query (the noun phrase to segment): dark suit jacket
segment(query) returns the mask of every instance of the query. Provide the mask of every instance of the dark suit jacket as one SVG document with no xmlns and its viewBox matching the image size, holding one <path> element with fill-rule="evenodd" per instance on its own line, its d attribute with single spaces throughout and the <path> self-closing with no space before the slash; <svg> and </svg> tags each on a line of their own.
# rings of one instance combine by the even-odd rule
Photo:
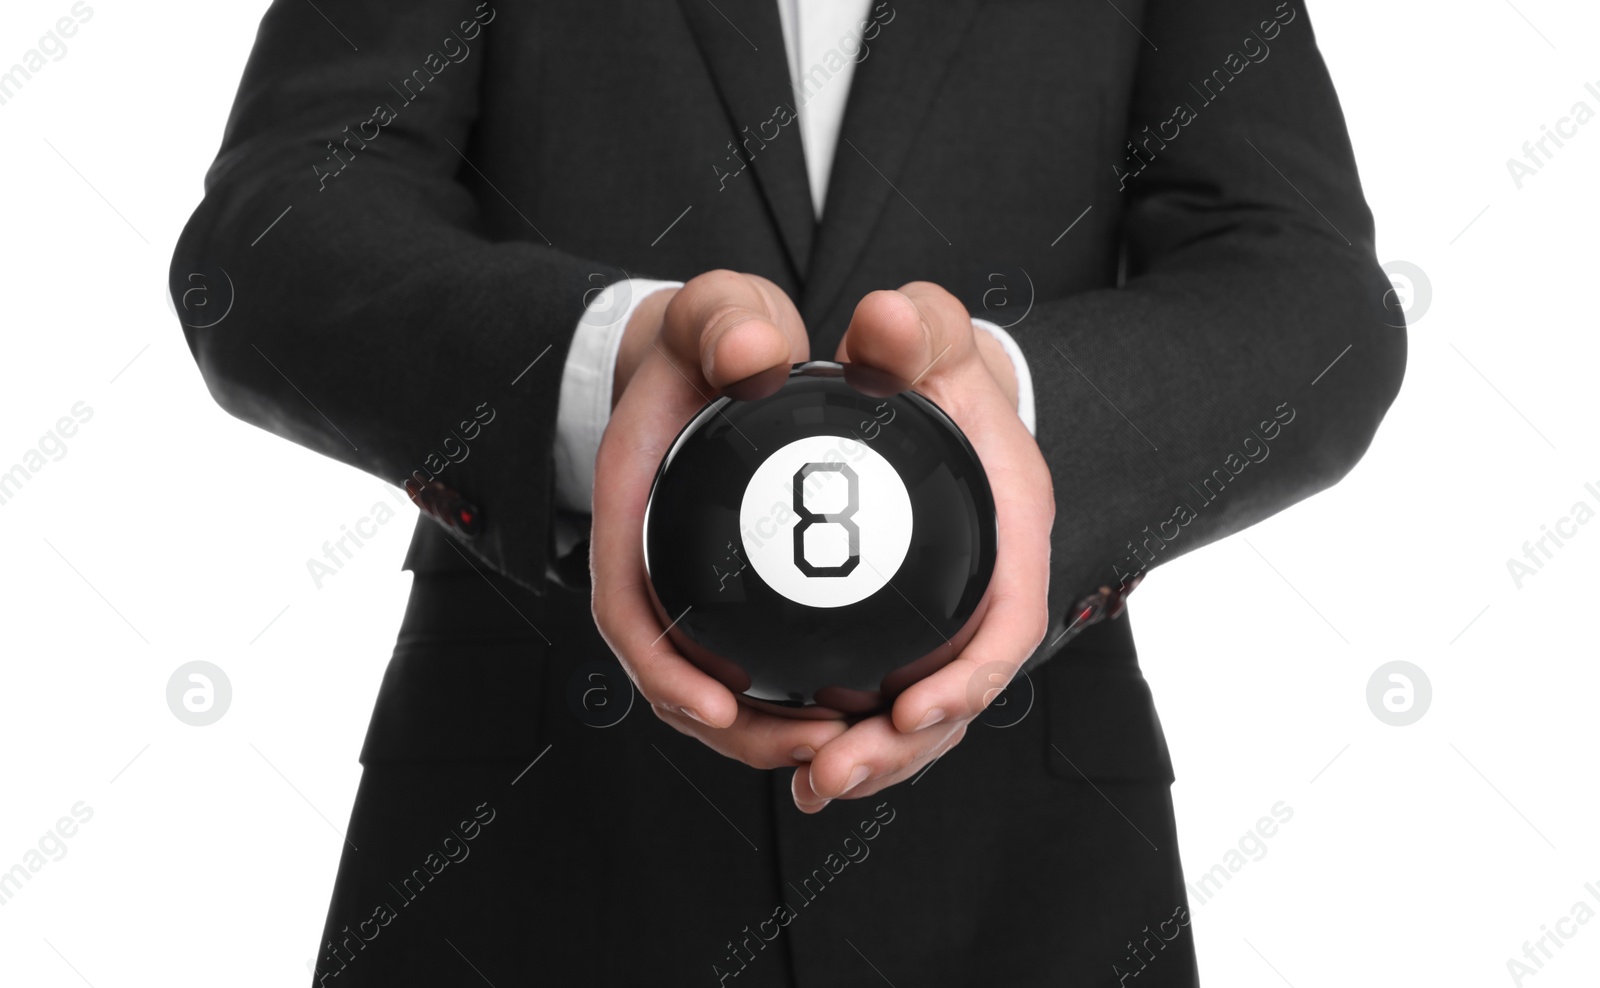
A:
<svg viewBox="0 0 1600 988">
<path fill-rule="evenodd" d="M 483 530 L 468 540 L 424 519 L 407 563 L 434 584 L 471 567 L 586 628 L 585 648 L 604 654 L 577 595 L 551 584 L 551 449 L 560 374 L 572 331 L 594 289 L 629 275 L 683 279 L 723 266 L 764 275 L 791 292 L 811 330 L 814 355 L 831 356 L 856 301 L 866 292 L 922 278 L 949 287 L 976 313 L 1007 326 L 1026 354 L 1037 391 L 1038 440 L 1055 480 L 1050 643 L 1086 593 L 1235 532 L 1338 481 L 1364 452 L 1402 379 L 1406 341 L 1373 252 L 1373 230 L 1337 101 L 1300 0 L 942 0 L 883 0 L 853 82 L 822 221 L 814 224 L 774 0 L 529 0 L 492 6 L 434 0 L 278 0 L 266 15 L 202 201 L 177 246 L 171 275 L 225 269 L 238 295 L 229 320 L 188 337 L 213 396 L 233 414 L 392 482 L 432 475 L 476 505 Z M 1091 662 L 1053 705 L 1056 745 L 1088 780 L 1172 778 L 1142 679 L 1103 675 Z M 393 666 L 366 753 L 421 758 L 455 744 L 433 729 L 442 673 Z M 517 758 L 540 743 L 520 725 L 458 717 L 465 734 Z M 1133 660 L 1124 622 L 1099 652 Z M 1249 587 L 1219 592 L 1219 610 L 1249 609 Z"/>
<path fill-rule="evenodd" d="M 1245 527 L 1337 481 L 1363 453 L 1401 381 L 1406 344 L 1381 303 L 1390 286 L 1373 258 L 1372 229 L 1339 108 L 1300 3 L 1158 1 L 1114 5 L 1006 0 L 881 4 L 880 28 L 855 76 L 822 223 L 813 225 L 798 129 L 769 123 L 794 104 L 773 0 L 712 4 L 590 2 L 483 5 L 479 32 L 472 5 L 422 0 L 351 0 L 322 6 L 280 1 L 266 16 L 206 191 L 174 254 L 174 283 L 212 264 L 232 275 L 238 301 L 224 329 L 188 331 L 212 394 L 232 413 L 395 483 L 444 463 L 437 476 L 480 506 L 487 527 L 466 549 L 476 561 L 538 591 L 550 556 L 551 445 L 564 352 L 592 289 L 628 274 L 682 279 L 719 266 L 760 273 L 790 291 L 813 333 L 813 354 L 831 355 L 856 301 L 868 291 L 922 278 L 940 283 L 1001 324 L 1032 302 L 1012 331 L 1029 360 L 1038 399 L 1038 437 L 1056 484 L 1051 600 L 1058 629 L 1072 601 L 1126 571 L 1148 528 L 1164 536 L 1143 554 L 1165 560 Z M 1285 402 L 1297 416 L 1263 462 L 1251 463 L 1244 447 Z M 420 570 L 463 566 L 436 530 L 422 528 L 411 560 Z M 455 463 L 463 426 L 485 402 L 496 415 Z M 729 143 L 755 133 L 751 167 L 733 177 Z M 1011 306 L 998 312 L 993 288 L 1006 272 Z M 1159 531 L 1187 503 L 1197 518 Z"/>
</svg>

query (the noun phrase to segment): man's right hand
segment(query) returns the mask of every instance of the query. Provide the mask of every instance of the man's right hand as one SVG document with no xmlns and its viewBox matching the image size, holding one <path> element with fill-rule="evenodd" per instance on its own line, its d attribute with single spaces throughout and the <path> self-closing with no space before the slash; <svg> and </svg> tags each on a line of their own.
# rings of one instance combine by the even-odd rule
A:
<svg viewBox="0 0 1600 988">
<path fill-rule="evenodd" d="M 846 729 L 842 720 L 795 720 L 766 713 L 739 703 L 732 692 L 677 653 L 652 603 L 643 558 L 643 523 L 648 496 L 661 458 L 685 423 L 724 387 L 755 374 L 809 359 L 809 340 L 798 312 L 784 292 L 764 278 L 727 271 L 712 271 L 688 281 L 681 289 L 660 291 L 640 304 L 627 326 L 617 361 L 614 408 L 596 460 L 591 547 L 593 614 L 602 635 L 660 719 L 727 756 L 761 769 L 797 766 Z"/>
</svg>

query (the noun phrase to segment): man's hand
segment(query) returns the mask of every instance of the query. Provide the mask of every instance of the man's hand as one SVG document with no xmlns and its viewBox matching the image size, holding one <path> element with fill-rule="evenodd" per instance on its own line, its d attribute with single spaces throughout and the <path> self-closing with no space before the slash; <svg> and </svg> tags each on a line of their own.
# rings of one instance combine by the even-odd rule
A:
<svg viewBox="0 0 1600 988">
<path fill-rule="evenodd" d="M 949 666 L 904 690 L 890 712 L 862 720 L 819 749 L 811 762 L 796 769 L 792 795 L 803 812 L 818 812 L 831 798 L 867 796 L 909 777 L 963 739 L 968 725 L 1010 677 L 990 676 L 997 664 L 1013 674 L 1041 642 L 1048 623 L 1049 538 L 1054 515 L 1050 473 L 1037 446 L 1017 414 L 1017 384 L 1010 362 L 996 340 L 973 327 L 970 316 L 958 300 L 937 285 L 912 282 L 896 292 L 878 291 L 864 297 L 840 346 L 838 360 L 874 366 L 907 381 L 945 410 L 967 435 L 982 461 L 995 499 L 999 525 L 998 553 L 986 611 L 973 638 Z"/>
<path fill-rule="evenodd" d="M 614 394 L 618 395 L 596 459 L 591 546 L 593 612 L 599 631 L 661 719 L 727 756 L 764 769 L 798 765 L 846 729 L 842 721 L 798 720 L 761 712 L 738 702 L 732 692 L 676 652 L 651 602 L 643 558 L 643 518 L 658 463 L 684 424 L 722 388 L 758 373 L 809 359 L 809 342 L 799 314 L 783 291 L 764 278 L 716 270 L 692 279 L 674 293 L 660 292 L 644 300 L 631 318 L 619 351 Z"/>
</svg>

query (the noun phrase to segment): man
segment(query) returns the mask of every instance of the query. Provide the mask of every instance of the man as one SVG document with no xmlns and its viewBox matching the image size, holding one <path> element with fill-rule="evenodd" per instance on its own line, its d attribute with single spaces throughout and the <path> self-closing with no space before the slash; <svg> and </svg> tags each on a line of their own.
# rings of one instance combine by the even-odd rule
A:
<svg viewBox="0 0 1600 988">
<path fill-rule="evenodd" d="M 227 325 L 188 334 L 213 396 L 233 414 L 408 488 L 425 512 L 407 560 L 416 584 L 362 754 L 365 770 L 314 976 L 316 984 L 520 983 L 818 985 L 1195 983 L 1194 954 L 1170 804 L 1171 765 L 1123 616 L 1124 598 L 1151 567 L 1251 524 L 1337 481 L 1360 458 L 1398 388 L 1405 357 L 1339 109 L 1300 0 L 1035 4 L 1005 0 L 902 2 L 455 3 L 444 0 L 280 0 L 267 13 L 203 201 L 178 244 L 172 274 L 225 269 L 240 299 Z M 811 356 L 863 362 L 917 383 L 972 439 L 997 494 L 1000 540 L 992 608 L 958 660 L 900 695 L 891 712 L 852 723 L 780 719 L 747 707 L 675 653 L 648 601 L 639 542 L 644 504 L 661 452 L 705 398 L 736 379 Z M 1215 626 L 1194 629 L 1196 660 L 1223 663 L 1227 624 L 1250 618 L 1250 587 L 1219 590 Z M 978 720 L 1008 679 L 1032 698 Z"/>
</svg>

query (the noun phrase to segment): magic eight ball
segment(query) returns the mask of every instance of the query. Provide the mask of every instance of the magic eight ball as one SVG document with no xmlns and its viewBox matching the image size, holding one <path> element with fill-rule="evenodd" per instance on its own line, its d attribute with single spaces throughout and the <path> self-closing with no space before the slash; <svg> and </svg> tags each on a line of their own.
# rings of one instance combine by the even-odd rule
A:
<svg viewBox="0 0 1600 988">
<path fill-rule="evenodd" d="M 662 460 L 649 498 L 644 527 L 645 562 L 657 610 L 678 651 L 751 705 L 796 716 L 855 716 L 883 710 L 900 691 L 948 663 L 971 636 L 986 607 L 997 547 L 996 511 L 986 474 L 974 449 L 953 421 L 932 401 L 865 367 L 814 361 L 742 382 L 708 404 L 685 426 Z"/>
</svg>

